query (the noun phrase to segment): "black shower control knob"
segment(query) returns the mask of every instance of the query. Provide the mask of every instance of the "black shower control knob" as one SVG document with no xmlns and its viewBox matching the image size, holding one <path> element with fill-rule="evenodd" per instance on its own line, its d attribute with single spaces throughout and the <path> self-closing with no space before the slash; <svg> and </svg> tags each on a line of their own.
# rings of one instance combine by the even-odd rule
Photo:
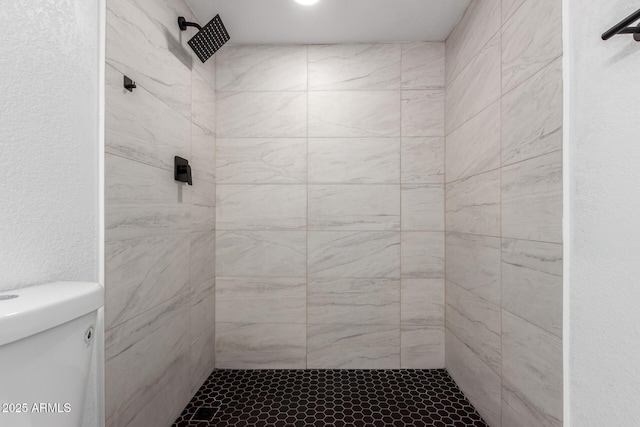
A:
<svg viewBox="0 0 640 427">
<path fill-rule="evenodd" d="M 184 182 L 189 185 L 193 185 L 192 178 L 191 166 L 189 164 L 188 160 L 178 156 L 174 156 L 174 179 L 179 182 Z"/>
</svg>

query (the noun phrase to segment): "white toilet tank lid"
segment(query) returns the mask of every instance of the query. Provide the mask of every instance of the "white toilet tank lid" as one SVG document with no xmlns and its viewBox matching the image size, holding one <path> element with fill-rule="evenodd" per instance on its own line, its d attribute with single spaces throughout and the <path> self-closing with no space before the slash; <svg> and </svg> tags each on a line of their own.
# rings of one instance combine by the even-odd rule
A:
<svg viewBox="0 0 640 427">
<path fill-rule="evenodd" d="M 104 300 L 104 293 L 103 288 L 99 283 L 81 282 L 56 282 L 8 291 L 0 292 L 0 346 L 34 335 L 85 315 L 102 307 Z"/>
</svg>

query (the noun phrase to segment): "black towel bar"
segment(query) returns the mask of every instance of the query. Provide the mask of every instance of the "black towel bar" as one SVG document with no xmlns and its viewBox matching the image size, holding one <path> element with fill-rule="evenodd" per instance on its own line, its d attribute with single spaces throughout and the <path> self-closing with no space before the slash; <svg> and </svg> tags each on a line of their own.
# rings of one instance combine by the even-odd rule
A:
<svg viewBox="0 0 640 427">
<path fill-rule="evenodd" d="M 640 25 L 631 27 L 629 26 L 640 19 L 640 10 L 638 10 L 620 22 L 601 35 L 603 40 L 607 40 L 614 36 L 618 34 L 633 34 L 634 40 L 636 41 L 640 41 Z"/>
</svg>

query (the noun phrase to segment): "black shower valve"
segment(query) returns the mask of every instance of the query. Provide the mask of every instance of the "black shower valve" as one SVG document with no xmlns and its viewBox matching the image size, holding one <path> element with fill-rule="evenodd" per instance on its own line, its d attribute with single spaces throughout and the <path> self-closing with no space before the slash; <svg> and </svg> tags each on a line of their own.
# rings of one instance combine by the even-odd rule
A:
<svg viewBox="0 0 640 427">
<path fill-rule="evenodd" d="M 189 185 L 193 185 L 192 180 L 191 166 L 189 164 L 188 160 L 178 156 L 174 156 L 174 179 L 179 182 L 185 182 Z"/>
</svg>

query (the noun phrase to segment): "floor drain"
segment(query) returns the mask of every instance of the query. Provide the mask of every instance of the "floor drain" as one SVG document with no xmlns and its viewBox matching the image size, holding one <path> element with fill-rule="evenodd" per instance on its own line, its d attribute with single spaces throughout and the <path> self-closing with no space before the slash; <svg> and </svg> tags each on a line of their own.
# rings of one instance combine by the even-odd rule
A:
<svg viewBox="0 0 640 427">
<path fill-rule="evenodd" d="M 218 410 L 218 408 L 205 407 L 201 407 L 197 409 L 195 413 L 191 419 L 191 421 L 211 421 L 214 417 Z"/>
</svg>

